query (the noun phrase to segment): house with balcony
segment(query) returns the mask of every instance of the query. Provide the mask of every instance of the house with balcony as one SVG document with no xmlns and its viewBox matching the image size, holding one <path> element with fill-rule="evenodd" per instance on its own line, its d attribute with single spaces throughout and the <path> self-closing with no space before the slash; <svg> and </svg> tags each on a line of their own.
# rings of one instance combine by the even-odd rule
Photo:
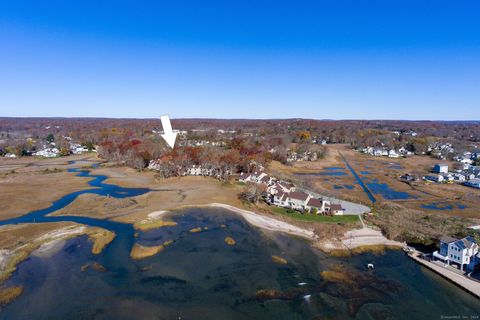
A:
<svg viewBox="0 0 480 320">
<path fill-rule="evenodd" d="M 479 247 L 473 237 L 467 237 L 460 239 L 452 238 L 454 237 L 445 236 L 440 239 L 440 249 L 432 253 L 432 258 L 443 261 L 445 264 L 457 266 L 461 270 L 467 272 L 471 272 L 480 267 L 480 258 Z"/>
</svg>

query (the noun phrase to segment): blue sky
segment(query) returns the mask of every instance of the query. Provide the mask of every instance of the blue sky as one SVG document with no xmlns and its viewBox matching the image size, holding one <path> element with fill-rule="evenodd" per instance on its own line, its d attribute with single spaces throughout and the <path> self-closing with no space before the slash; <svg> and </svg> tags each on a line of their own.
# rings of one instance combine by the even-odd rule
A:
<svg viewBox="0 0 480 320">
<path fill-rule="evenodd" d="M 480 120 L 480 4 L 479 0 L 463 1 L 380 0 L 376 1 L 226 1 L 6 1 L 0 1 L 0 116 L 38 116 L 151 118 L 167 113 L 174 118 L 196 117 L 235 118 L 389 119 Z"/>
</svg>

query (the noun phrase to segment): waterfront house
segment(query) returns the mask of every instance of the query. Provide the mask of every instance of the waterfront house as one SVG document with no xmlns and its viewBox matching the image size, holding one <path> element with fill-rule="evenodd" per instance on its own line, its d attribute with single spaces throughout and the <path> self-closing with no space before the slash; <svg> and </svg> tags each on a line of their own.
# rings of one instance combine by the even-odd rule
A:
<svg viewBox="0 0 480 320">
<path fill-rule="evenodd" d="M 277 206 L 282 207 L 286 207 L 287 205 L 286 201 L 288 194 L 280 190 L 278 190 L 278 192 L 272 195 L 271 198 L 271 203 L 272 203 Z"/>
<path fill-rule="evenodd" d="M 290 192 L 287 196 L 286 202 L 287 202 L 289 208 L 296 210 L 303 211 L 307 210 L 307 204 L 310 199 L 311 198 L 309 194 L 302 192 Z"/>
<path fill-rule="evenodd" d="M 480 260 L 479 247 L 473 237 L 466 237 L 462 239 L 457 239 L 449 236 L 445 236 L 440 239 L 440 249 L 432 254 L 433 260 L 438 259 L 444 262 L 448 265 L 456 265 L 461 271 L 472 272 L 480 266 Z"/>
<path fill-rule="evenodd" d="M 448 173 L 448 165 L 446 164 L 436 164 L 433 168 L 432 172 L 437 173 Z"/>
<path fill-rule="evenodd" d="M 325 212 L 325 208 L 326 204 L 329 204 L 329 201 L 324 201 L 320 199 L 312 198 L 310 198 L 306 206 L 306 208 L 311 214 L 315 209 L 317 214 L 320 214 Z"/>
<path fill-rule="evenodd" d="M 330 214 L 333 215 L 343 215 L 345 210 L 340 204 L 331 204 L 330 207 Z"/>
</svg>

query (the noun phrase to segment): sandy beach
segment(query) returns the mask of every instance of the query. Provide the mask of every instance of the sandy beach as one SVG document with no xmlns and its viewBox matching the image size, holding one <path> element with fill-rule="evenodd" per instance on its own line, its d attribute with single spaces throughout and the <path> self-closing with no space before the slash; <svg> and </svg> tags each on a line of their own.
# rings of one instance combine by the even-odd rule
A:
<svg viewBox="0 0 480 320">
<path fill-rule="evenodd" d="M 397 247 L 401 247 L 406 244 L 388 239 L 379 231 L 366 227 L 359 229 L 354 229 L 347 232 L 341 238 L 321 239 L 316 235 L 314 231 L 303 228 L 297 226 L 246 210 L 226 204 L 220 203 L 212 203 L 206 206 L 226 209 L 240 215 L 250 224 L 261 229 L 276 232 L 281 232 L 297 236 L 311 240 L 319 241 L 319 247 L 327 251 L 334 250 L 350 250 L 355 248 L 373 246 Z M 148 221 L 153 222 L 157 219 L 162 219 L 170 211 L 160 210 L 148 214 Z"/>
<path fill-rule="evenodd" d="M 379 230 L 374 230 L 365 226 L 364 228 L 360 229 L 351 230 L 346 233 L 341 241 L 345 247 L 349 249 L 353 249 L 358 247 L 369 246 L 381 245 L 395 247 L 402 247 L 406 244 L 400 242 L 387 239 Z"/>
<path fill-rule="evenodd" d="M 42 258 L 47 258 L 51 257 L 57 253 L 62 249 L 66 242 L 64 239 L 56 239 L 42 244 L 39 248 L 32 252 L 32 256 L 34 256 Z"/>
<path fill-rule="evenodd" d="M 266 230 L 272 231 L 276 231 L 286 233 L 293 235 L 298 236 L 309 239 L 314 240 L 318 238 L 313 231 L 314 230 L 309 230 L 298 227 L 291 224 L 261 215 L 257 214 L 253 212 L 238 208 L 230 205 L 219 203 L 212 203 L 208 206 L 214 207 L 218 207 L 223 208 L 241 215 L 244 219 L 252 225 Z"/>
</svg>

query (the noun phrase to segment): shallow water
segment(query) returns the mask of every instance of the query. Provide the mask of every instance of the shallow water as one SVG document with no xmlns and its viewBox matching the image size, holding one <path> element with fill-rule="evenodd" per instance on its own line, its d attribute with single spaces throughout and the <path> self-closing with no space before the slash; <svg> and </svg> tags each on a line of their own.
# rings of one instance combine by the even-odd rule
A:
<svg viewBox="0 0 480 320">
<path fill-rule="evenodd" d="M 430 203 L 421 205 L 421 208 L 426 209 L 432 210 L 447 211 L 453 210 L 454 208 L 459 209 L 463 209 L 467 208 L 467 206 L 460 203 L 456 203 L 440 202 L 432 202 L 434 203 Z"/>
<path fill-rule="evenodd" d="M 389 187 L 387 183 L 369 182 L 371 183 L 366 183 L 366 184 L 371 191 L 375 194 L 380 194 L 384 199 L 391 200 L 402 200 L 414 198 L 414 197 L 407 192 L 399 191 L 394 190 Z"/>
<path fill-rule="evenodd" d="M 343 155 L 341 155 L 341 156 L 347 167 L 350 171 L 356 180 L 359 185 L 364 191 L 372 203 L 374 203 L 377 201 L 375 197 L 372 193 L 367 187 L 360 176 L 356 173 L 355 169 L 351 166 Z"/>
<path fill-rule="evenodd" d="M 333 170 L 331 171 L 314 172 L 310 173 L 306 172 L 307 173 L 301 172 L 295 173 L 295 175 L 302 176 L 333 176 L 331 177 L 338 176 L 346 176 L 347 174 L 347 173 L 343 171 L 339 171 Z"/>
<path fill-rule="evenodd" d="M 144 245 L 160 244 L 168 239 L 175 242 L 155 256 L 136 262 L 117 250 L 127 250 L 127 246 L 108 247 L 99 257 L 90 253 L 91 245 L 85 236 L 68 241 L 62 250 L 50 258 L 32 257 L 22 264 L 8 283 L 25 285 L 25 293 L 0 313 L 0 319 L 74 319 L 78 318 L 115 319 L 257 319 L 353 318 L 358 319 L 376 319 L 437 318 L 443 314 L 471 315 L 480 313 L 480 306 L 476 299 L 405 257 L 401 251 L 389 251 L 384 255 L 365 254 L 348 258 L 332 258 L 312 249 L 305 241 L 277 234 L 266 235 L 246 223 L 242 218 L 222 209 L 191 209 L 172 216 L 179 225 L 141 233 L 137 240 Z M 327 282 L 320 274 L 333 266 L 341 269 L 353 282 Z M 82 272 L 82 266 L 96 261 L 107 269 L 104 273 L 91 267 Z M 271 258 L 274 254 L 289 261 L 286 265 L 275 264 Z M 257 294 L 260 289 L 277 289 L 273 296 Z M 229 235 L 237 242 L 234 246 L 227 245 L 224 240 Z M 372 273 L 365 270 L 366 263 L 374 263 L 375 269 Z M 209 228 L 197 234 L 188 231 L 197 227 Z"/>
</svg>

